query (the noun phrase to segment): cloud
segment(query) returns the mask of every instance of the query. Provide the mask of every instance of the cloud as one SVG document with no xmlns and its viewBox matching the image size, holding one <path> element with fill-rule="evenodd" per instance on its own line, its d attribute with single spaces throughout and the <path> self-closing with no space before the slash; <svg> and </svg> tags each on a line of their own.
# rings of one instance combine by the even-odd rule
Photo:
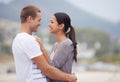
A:
<svg viewBox="0 0 120 82">
<path fill-rule="evenodd" d="M 13 0 L 0 0 L 0 2 L 7 3 L 11 2 Z"/>
<path fill-rule="evenodd" d="M 119 3 L 120 5 L 120 0 L 66 0 L 73 5 L 76 5 L 74 6 L 78 7 L 83 10 L 93 14 L 102 18 L 110 21 L 116 23 L 120 21 L 120 7 Z"/>
</svg>

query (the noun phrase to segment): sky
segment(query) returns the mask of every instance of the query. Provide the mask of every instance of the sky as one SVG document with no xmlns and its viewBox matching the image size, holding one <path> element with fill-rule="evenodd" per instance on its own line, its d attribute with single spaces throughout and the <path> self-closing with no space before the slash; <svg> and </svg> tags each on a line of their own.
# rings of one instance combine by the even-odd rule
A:
<svg viewBox="0 0 120 82">
<path fill-rule="evenodd" d="M 73 5 L 74 5 L 79 8 L 90 13 L 100 17 L 111 22 L 116 23 L 120 22 L 120 0 L 66 0 L 69 2 Z"/>
<path fill-rule="evenodd" d="M 83 10 L 95 15 L 100 17 L 111 22 L 116 23 L 120 22 L 120 0 L 66 0 L 66 1 L 75 6 Z M 0 2 L 8 3 L 13 0 L 0 0 Z"/>
<path fill-rule="evenodd" d="M 8 3 L 13 0 L 0 0 L 0 2 Z"/>
</svg>

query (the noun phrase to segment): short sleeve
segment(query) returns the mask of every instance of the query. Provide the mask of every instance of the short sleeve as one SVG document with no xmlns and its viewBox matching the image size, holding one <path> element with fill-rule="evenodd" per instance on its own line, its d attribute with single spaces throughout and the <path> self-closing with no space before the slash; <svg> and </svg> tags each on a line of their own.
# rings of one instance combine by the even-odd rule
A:
<svg viewBox="0 0 120 82">
<path fill-rule="evenodd" d="M 23 43 L 22 46 L 24 51 L 30 59 L 31 59 L 38 56 L 42 55 L 42 52 L 39 45 L 35 39 L 33 38 L 29 38 L 31 39 L 28 39 L 22 42 Z"/>
<path fill-rule="evenodd" d="M 72 45 L 62 44 L 61 44 L 58 49 L 52 61 L 50 61 L 50 63 L 53 67 L 54 66 L 58 68 L 61 68 L 65 63 L 67 61 L 68 57 L 70 54 L 72 50 Z"/>
</svg>

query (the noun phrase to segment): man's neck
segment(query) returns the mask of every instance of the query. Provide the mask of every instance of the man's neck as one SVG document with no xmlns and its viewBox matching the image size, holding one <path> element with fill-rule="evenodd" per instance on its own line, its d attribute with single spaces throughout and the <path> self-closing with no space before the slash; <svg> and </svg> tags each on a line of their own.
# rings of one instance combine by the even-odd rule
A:
<svg viewBox="0 0 120 82">
<path fill-rule="evenodd" d="M 21 26 L 21 32 L 25 32 L 31 35 L 32 35 L 32 33 L 29 26 L 28 27 L 27 23 L 22 23 Z"/>
</svg>

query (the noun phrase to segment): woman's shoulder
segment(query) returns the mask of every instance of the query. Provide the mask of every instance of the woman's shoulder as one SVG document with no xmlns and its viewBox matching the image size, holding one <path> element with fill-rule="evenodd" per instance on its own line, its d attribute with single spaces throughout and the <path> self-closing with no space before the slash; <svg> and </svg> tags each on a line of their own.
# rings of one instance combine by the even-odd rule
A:
<svg viewBox="0 0 120 82">
<path fill-rule="evenodd" d="M 66 39 L 63 41 L 62 41 L 61 45 L 69 45 L 67 46 L 72 45 L 72 41 L 68 38 Z"/>
</svg>

